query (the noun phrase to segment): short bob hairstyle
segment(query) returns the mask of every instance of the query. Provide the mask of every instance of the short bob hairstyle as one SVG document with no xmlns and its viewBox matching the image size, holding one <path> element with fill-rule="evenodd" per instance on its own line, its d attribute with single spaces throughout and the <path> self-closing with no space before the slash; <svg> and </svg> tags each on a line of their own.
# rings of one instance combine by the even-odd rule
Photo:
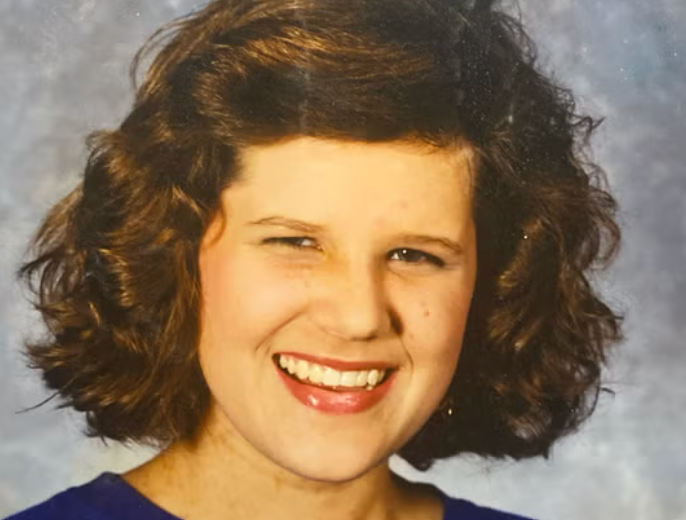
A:
<svg viewBox="0 0 686 520">
<path fill-rule="evenodd" d="M 138 53 L 131 67 L 133 76 L 144 58 L 157 52 L 137 92 L 134 106 L 119 128 L 90 136 L 91 153 L 80 185 L 51 210 L 34 240 L 34 254 L 18 271 L 33 293 L 48 330 L 42 341 L 27 341 L 27 357 L 65 406 L 85 413 L 90 436 L 162 447 L 195 436 L 211 400 L 197 357 L 201 307 L 198 254 L 204 232 L 220 210 L 220 194 L 242 174 L 237 167 L 241 148 L 302 136 L 362 142 L 418 141 L 439 148 L 466 142 L 476 154 L 474 213 L 478 236 L 478 278 L 459 365 L 446 399 L 453 409 L 440 408 L 398 454 L 416 468 L 427 469 L 435 460 L 462 453 L 515 458 L 546 456 L 555 440 L 576 429 L 596 405 L 609 346 L 621 338 L 621 320 L 589 284 L 593 273 L 611 263 L 620 241 L 615 199 L 607 192 L 604 172 L 590 161 L 585 150 L 598 121 L 577 113 L 572 95 L 538 71 L 535 50 L 518 20 L 485 1 L 453 0 L 217 0 L 159 30 Z"/>
</svg>

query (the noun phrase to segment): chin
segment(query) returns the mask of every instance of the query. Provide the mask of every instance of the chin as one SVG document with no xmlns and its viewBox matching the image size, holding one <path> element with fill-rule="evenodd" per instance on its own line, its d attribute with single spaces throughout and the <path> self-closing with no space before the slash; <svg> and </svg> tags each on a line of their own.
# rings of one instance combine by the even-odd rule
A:
<svg viewBox="0 0 686 520">
<path fill-rule="evenodd" d="M 353 481 L 367 474 L 387 460 L 386 458 L 382 461 L 371 465 L 349 465 L 341 467 L 334 464 L 317 464 L 297 467 L 292 469 L 291 472 L 305 479 L 318 482 L 334 484 L 341 484 Z"/>
<path fill-rule="evenodd" d="M 357 449 L 352 453 L 331 448 L 325 453 L 315 454 L 311 453 L 294 457 L 290 460 L 281 462 L 281 466 L 290 472 L 308 480 L 330 483 L 343 483 L 355 480 L 374 470 L 388 461 L 389 456 L 376 457 L 366 456 Z"/>
</svg>

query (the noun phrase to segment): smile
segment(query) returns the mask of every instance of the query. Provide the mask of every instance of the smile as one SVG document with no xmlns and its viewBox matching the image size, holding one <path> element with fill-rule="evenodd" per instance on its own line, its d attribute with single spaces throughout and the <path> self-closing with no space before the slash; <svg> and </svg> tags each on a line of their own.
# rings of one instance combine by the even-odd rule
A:
<svg viewBox="0 0 686 520">
<path fill-rule="evenodd" d="M 306 406 L 328 414 L 347 414 L 363 412 L 373 407 L 386 396 L 393 385 L 397 371 L 388 367 L 371 367 L 363 368 L 361 363 L 333 362 L 338 365 L 348 365 L 358 370 L 342 370 L 287 354 L 277 354 L 274 359 L 277 373 L 287 389 L 296 399 Z"/>
<path fill-rule="evenodd" d="M 317 385 L 335 390 L 341 387 L 345 389 L 363 388 L 371 390 L 383 381 L 388 371 L 384 369 L 378 369 L 343 371 L 324 365 L 311 362 L 286 355 L 278 355 L 278 361 L 280 368 L 301 382 Z"/>
</svg>

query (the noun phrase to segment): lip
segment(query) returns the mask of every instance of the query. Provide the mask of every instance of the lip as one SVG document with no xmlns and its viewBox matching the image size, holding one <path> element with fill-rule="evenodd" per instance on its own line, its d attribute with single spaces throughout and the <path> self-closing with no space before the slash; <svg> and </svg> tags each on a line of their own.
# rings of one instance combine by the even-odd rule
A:
<svg viewBox="0 0 686 520">
<path fill-rule="evenodd" d="M 321 387 L 303 383 L 288 375 L 275 364 L 274 367 L 285 386 L 294 397 L 307 407 L 329 414 L 341 415 L 359 413 L 366 411 L 378 404 L 387 394 L 391 388 L 396 376 L 395 370 L 382 383 L 370 390 L 363 389 L 347 391 L 334 391 Z"/>
<path fill-rule="evenodd" d="M 371 370 L 375 369 L 380 370 L 390 370 L 398 367 L 388 362 L 371 360 L 369 361 L 348 361 L 294 352 L 279 352 L 278 355 L 282 355 L 304 360 L 316 364 L 327 366 L 340 371 Z M 277 359 L 274 360 L 278 363 Z"/>
</svg>

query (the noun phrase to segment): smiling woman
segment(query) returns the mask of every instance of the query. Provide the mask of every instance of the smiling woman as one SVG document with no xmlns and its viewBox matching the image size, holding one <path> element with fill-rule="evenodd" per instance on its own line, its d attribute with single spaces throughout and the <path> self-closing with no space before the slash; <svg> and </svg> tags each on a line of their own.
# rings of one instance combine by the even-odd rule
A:
<svg viewBox="0 0 686 520">
<path fill-rule="evenodd" d="M 43 342 L 26 346 L 33 365 L 67 405 L 85 413 L 92 436 L 157 445 L 161 452 L 149 462 L 123 475 L 108 474 L 17 515 L 14 519 L 222 518 L 433 519 L 520 518 L 451 498 L 432 486 L 409 483 L 391 472 L 388 461 L 395 453 L 422 471 L 436 460 L 465 453 L 518 458 L 546 455 L 555 441 L 573 430 L 594 411 L 607 347 L 620 338 L 619 319 L 594 292 L 587 273 L 609 263 L 619 243 L 614 200 L 604 188 L 602 170 L 583 159 L 584 147 L 597 124 L 575 113 L 572 96 L 536 71 L 532 46 L 516 21 L 484 1 L 426 0 L 219 0 L 157 32 L 134 62 L 160 47 L 139 90 L 133 108 L 118 129 L 94 134 L 82 183 L 49 213 L 35 240 L 35 257 L 21 268 L 49 330 Z"/>
<path fill-rule="evenodd" d="M 256 446 L 279 466 L 315 481 L 346 481 L 361 477 L 406 443 L 437 407 L 455 371 L 476 276 L 476 240 L 471 204 L 469 153 L 450 151 L 429 151 L 415 144 L 338 142 L 302 137 L 282 143 L 249 148 L 242 154 L 242 180 L 223 193 L 221 226 L 210 226 L 199 259 L 203 307 L 199 359 L 207 383 L 218 409 L 205 431 L 238 431 L 229 437 L 247 441 L 245 447 Z M 397 258 L 411 243 L 397 237 L 434 232 L 462 243 L 462 256 L 433 242 L 426 254 L 445 262 L 445 267 Z M 274 233 L 300 231 L 311 230 L 310 247 L 274 248 Z M 259 218 L 271 212 L 290 216 L 286 219 Z M 277 367 L 281 355 L 288 358 L 285 372 Z M 379 370 L 388 370 L 390 376 L 380 381 Z M 402 332 L 392 325 L 391 316 L 402 325 Z M 357 387 L 360 374 L 367 380 Z"/>
</svg>

